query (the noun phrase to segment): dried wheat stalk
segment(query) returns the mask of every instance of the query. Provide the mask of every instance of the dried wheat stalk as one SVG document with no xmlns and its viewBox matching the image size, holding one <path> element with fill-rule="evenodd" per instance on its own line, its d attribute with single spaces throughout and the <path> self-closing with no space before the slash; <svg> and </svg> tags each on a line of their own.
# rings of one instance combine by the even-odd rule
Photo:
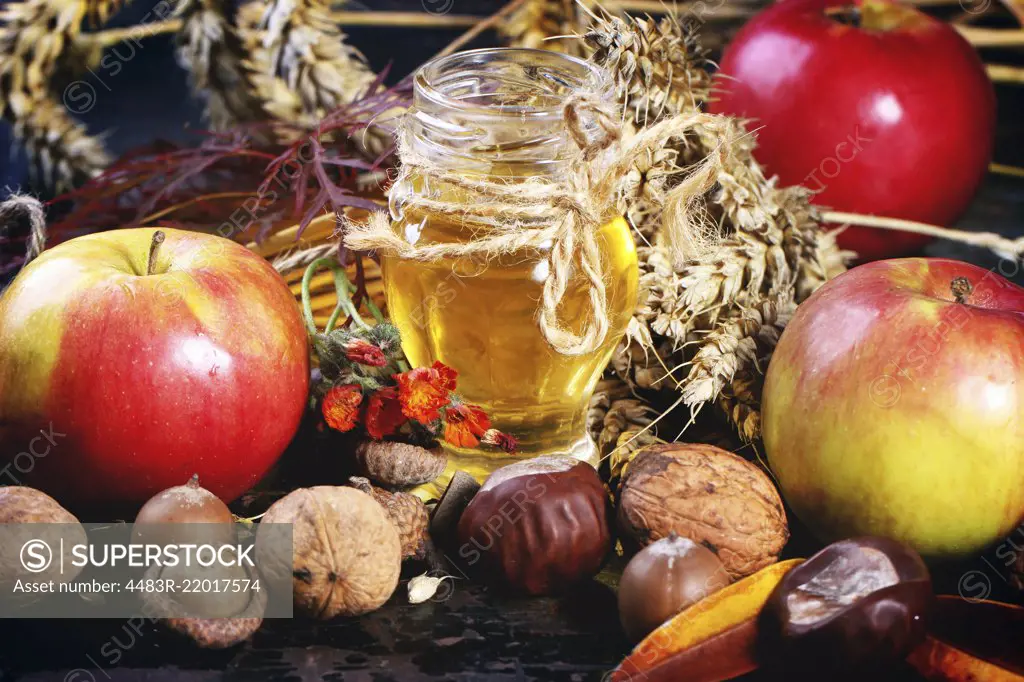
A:
<svg viewBox="0 0 1024 682">
<path fill-rule="evenodd" d="M 7 4 L 0 12 L 0 98 L 4 119 L 11 123 L 15 134 L 27 151 L 32 173 L 40 183 L 57 191 L 69 189 L 95 175 L 110 162 L 100 140 L 87 134 L 85 127 L 73 119 L 52 90 L 53 78 L 62 68 L 62 60 L 80 32 L 83 19 L 90 13 L 102 18 L 112 13 L 116 3 L 91 2 L 87 3 L 76 0 L 26 0 Z"/>
<path fill-rule="evenodd" d="M 674 15 L 667 15 L 659 20 L 629 16 L 623 18 L 607 15 L 601 16 L 590 13 L 594 21 L 591 28 L 583 34 L 583 41 L 592 51 L 591 59 L 609 69 L 614 74 L 618 97 L 633 114 L 634 122 L 641 124 L 651 122 L 664 114 L 694 108 L 708 97 L 712 79 L 706 68 L 708 62 L 694 32 L 685 30 Z"/>
<path fill-rule="evenodd" d="M 660 404 L 659 393 L 689 408 L 692 418 L 707 404 L 718 404 L 743 439 L 756 440 L 760 429 L 758 409 L 761 375 L 780 334 L 796 305 L 845 266 L 832 236 L 820 229 L 820 214 L 808 201 L 810 193 L 801 187 L 779 188 L 765 176 L 752 155 L 755 142 L 738 120 L 723 118 L 716 126 L 700 127 L 658 156 L 636 166 L 633 186 L 637 189 L 628 212 L 637 229 L 642 295 L 624 343 L 610 365 L 620 385 L 605 384 L 602 389 L 610 395 L 638 394 Z M 592 50 L 590 58 L 614 73 L 619 96 L 628 113 L 627 124 L 644 128 L 668 116 L 698 109 L 708 97 L 712 87 L 703 54 L 690 31 L 671 15 L 660 20 L 592 15 L 592 26 L 581 37 Z M 704 196 L 703 219 L 720 238 L 712 252 L 681 260 L 660 231 L 659 208 L 664 191 L 687 177 L 689 170 L 709 154 L 718 152 L 725 160 L 715 186 Z M 648 424 L 639 419 L 605 431 L 605 424 L 590 423 L 599 442 L 616 441 L 620 432 L 644 429 Z M 720 149 L 723 127 L 736 142 L 727 150 Z M 639 416 L 623 409 L 623 418 Z M 598 393 L 597 405 L 609 401 Z"/>
<path fill-rule="evenodd" d="M 279 79 L 292 91 L 298 94 L 301 111 L 305 116 L 320 118 L 324 114 L 352 101 L 362 94 L 376 78 L 359 51 L 346 43 L 346 37 L 331 17 L 330 7 L 315 0 L 272 0 L 263 11 L 257 28 L 252 37 L 258 39 L 258 44 L 249 46 L 252 61 L 256 71 Z"/>
<path fill-rule="evenodd" d="M 275 0 L 268 5 L 252 2 L 241 6 L 237 23 L 247 57 L 243 63 L 251 91 L 259 97 L 270 118 L 312 128 L 328 113 L 363 96 L 377 78 L 359 51 L 345 43 L 346 37 L 332 17 L 330 7 L 315 0 Z M 370 159 L 376 159 L 393 145 L 392 131 L 385 125 L 372 125 L 352 140 Z M 381 123 L 399 112 L 389 112 L 381 117 Z"/>
<path fill-rule="evenodd" d="M 564 39 L 574 35 L 581 29 L 581 8 L 576 0 L 528 0 L 499 25 L 499 33 L 510 46 L 553 50 L 577 56 L 582 55 L 583 47 L 578 41 Z"/>
<path fill-rule="evenodd" d="M 238 124 L 266 120 L 275 108 L 271 105 L 280 98 L 287 101 L 291 98 L 286 88 L 270 91 L 269 86 L 261 92 L 254 84 L 254 80 L 260 82 L 259 75 L 250 71 L 246 64 L 247 55 L 242 40 L 232 23 L 225 0 L 179 0 L 175 13 L 182 23 L 177 35 L 178 57 L 183 67 L 189 71 L 193 88 L 197 94 L 206 101 L 206 117 L 213 130 L 223 130 Z"/>
</svg>

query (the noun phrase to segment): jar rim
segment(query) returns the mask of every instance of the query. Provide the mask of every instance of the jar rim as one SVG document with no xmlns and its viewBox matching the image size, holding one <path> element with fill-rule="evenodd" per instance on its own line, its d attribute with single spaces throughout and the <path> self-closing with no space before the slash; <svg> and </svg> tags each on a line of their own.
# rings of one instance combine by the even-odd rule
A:
<svg viewBox="0 0 1024 682">
<path fill-rule="evenodd" d="M 539 120 L 562 118 L 564 102 L 570 91 L 589 91 L 599 97 L 612 97 L 612 83 L 609 74 L 596 64 L 570 55 L 536 48 L 494 47 L 462 51 L 435 58 L 423 64 L 414 76 L 414 96 L 467 118 L 505 116 Z M 567 77 L 570 69 L 577 71 L 573 83 L 550 72 L 542 74 L 567 89 L 565 93 L 553 94 L 548 105 L 526 104 L 479 104 L 470 100 L 453 96 L 443 89 L 446 72 L 457 72 L 499 61 L 514 62 L 517 54 L 534 63 L 529 68 L 561 68 Z"/>
</svg>

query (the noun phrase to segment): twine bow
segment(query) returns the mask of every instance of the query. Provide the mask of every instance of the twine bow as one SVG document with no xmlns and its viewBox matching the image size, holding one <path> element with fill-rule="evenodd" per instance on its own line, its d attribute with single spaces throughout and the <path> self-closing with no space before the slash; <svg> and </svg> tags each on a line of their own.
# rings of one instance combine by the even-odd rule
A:
<svg viewBox="0 0 1024 682">
<path fill-rule="evenodd" d="M 483 176 L 466 177 L 420 155 L 409 142 L 407 129 L 399 133 L 400 172 L 391 190 L 392 198 L 408 210 L 483 226 L 474 239 L 463 243 L 411 244 L 393 231 L 387 212 L 374 213 L 365 224 L 348 222 L 344 244 L 352 250 L 381 252 L 404 259 L 433 262 L 450 258 L 481 257 L 489 260 L 523 249 L 550 250 L 548 270 L 537 315 L 538 326 L 547 343 L 558 353 L 571 356 L 593 353 L 605 342 L 609 330 L 608 297 L 597 234 L 601 226 L 618 211 L 627 176 L 641 158 L 660 149 L 672 138 L 678 138 L 699 124 L 714 125 L 714 116 L 698 113 L 669 118 L 626 139 L 622 136 L 623 123 L 612 108 L 584 94 L 569 99 L 563 107 L 566 129 L 578 150 L 564 179 L 532 178 L 522 181 Z M 667 232 L 690 231 L 688 216 L 690 204 L 714 184 L 722 159 L 708 156 L 695 170 L 663 196 Z M 559 309 L 579 268 L 588 288 L 589 314 L 579 334 L 559 320 Z M 409 190 L 413 176 L 469 193 L 472 203 Z M 719 149 L 729 149 L 727 139 Z"/>
</svg>

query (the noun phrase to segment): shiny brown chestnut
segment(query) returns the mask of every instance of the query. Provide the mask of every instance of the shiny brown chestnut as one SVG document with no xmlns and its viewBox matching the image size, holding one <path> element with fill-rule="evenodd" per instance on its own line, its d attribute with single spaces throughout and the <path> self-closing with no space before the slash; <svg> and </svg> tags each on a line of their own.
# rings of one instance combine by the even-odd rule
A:
<svg viewBox="0 0 1024 682">
<path fill-rule="evenodd" d="M 684 609 L 729 585 L 731 581 L 725 565 L 713 552 L 689 539 L 672 534 L 649 545 L 634 556 L 626 566 L 619 583 L 618 600 L 620 619 L 627 637 L 633 642 L 638 642 L 659 626 Z"/>
<path fill-rule="evenodd" d="M 866 672 L 884 669 L 907 655 L 925 637 L 927 612 L 933 600 L 930 574 L 921 557 L 913 550 L 893 540 L 874 537 L 864 537 L 837 542 L 827 547 L 787 574 L 769 598 L 761 617 L 761 648 L 763 663 L 774 667 L 783 666 L 788 670 L 831 674 L 831 679 L 860 678 Z"/>
<path fill-rule="evenodd" d="M 597 472 L 592 466 L 569 457 L 543 456 L 502 467 L 491 474 L 466 508 L 459 521 L 458 534 L 460 544 L 458 553 L 472 572 L 505 585 L 516 591 L 534 595 L 555 593 L 595 574 L 600 568 L 612 545 L 609 523 L 610 507 L 608 496 Z"/>
</svg>

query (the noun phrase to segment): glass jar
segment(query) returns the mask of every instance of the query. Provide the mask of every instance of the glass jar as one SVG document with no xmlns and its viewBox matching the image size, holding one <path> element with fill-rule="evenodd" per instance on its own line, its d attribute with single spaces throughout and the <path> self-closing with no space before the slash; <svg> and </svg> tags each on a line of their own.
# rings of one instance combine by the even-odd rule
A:
<svg viewBox="0 0 1024 682">
<path fill-rule="evenodd" d="M 597 450 L 586 430 L 587 409 L 594 388 L 625 330 L 637 300 L 638 277 L 636 251 L 629 226 L 621 216 L 611 214 L 597 235 L 608 298 L 609 331 L 600 347 L 588 355 L 563 356 L 547 344 L 536 321 L 543 285 L 549 270 L 550 243 L 487 259 L 461 257 L 432 262 L 405 260 L 395 255 L 381 257 L 389 315 L 401 332 L 403 347 L 413 366 L 428 366 L 438 360 L 458 370 L 458 394 L 468 403 L 480 405 L 491 418 L 493 427 L 517 437 L 520 449 L 512 457 L 491 447 L 449 448 L 449 474 L 459 468 L 480 478 L 512 460 L 546 454 L 568 454 L 596 465 Z M 565 126 L 563 108 L 569 96 L 585 91 L 600 99 L 614 97 L 608 74 L 592 64 L 558 53 L 527 49 L 485 49 L 460 53 L 426 63 L 415 76 L 413 107 L 406 116 L 406 142 L 412 152 L 436 165 L 467 177 L 502 178 L 514 183 L 533 178 L 558 179 L 579 154 Z M 404 198 L 415 192 L 469 206 L 480 200 L 465 185 L 458 187 L 413 173 L 392 187 L 390 208 L 394 232 L 411 244 L 466 242 L 490 228 L 472 218 L 443 216 L 404 206 Z M 578 334 L 589 316 L 589 285 L 577 268 L 559 308 L 559 320 Z"/>
</svg>

